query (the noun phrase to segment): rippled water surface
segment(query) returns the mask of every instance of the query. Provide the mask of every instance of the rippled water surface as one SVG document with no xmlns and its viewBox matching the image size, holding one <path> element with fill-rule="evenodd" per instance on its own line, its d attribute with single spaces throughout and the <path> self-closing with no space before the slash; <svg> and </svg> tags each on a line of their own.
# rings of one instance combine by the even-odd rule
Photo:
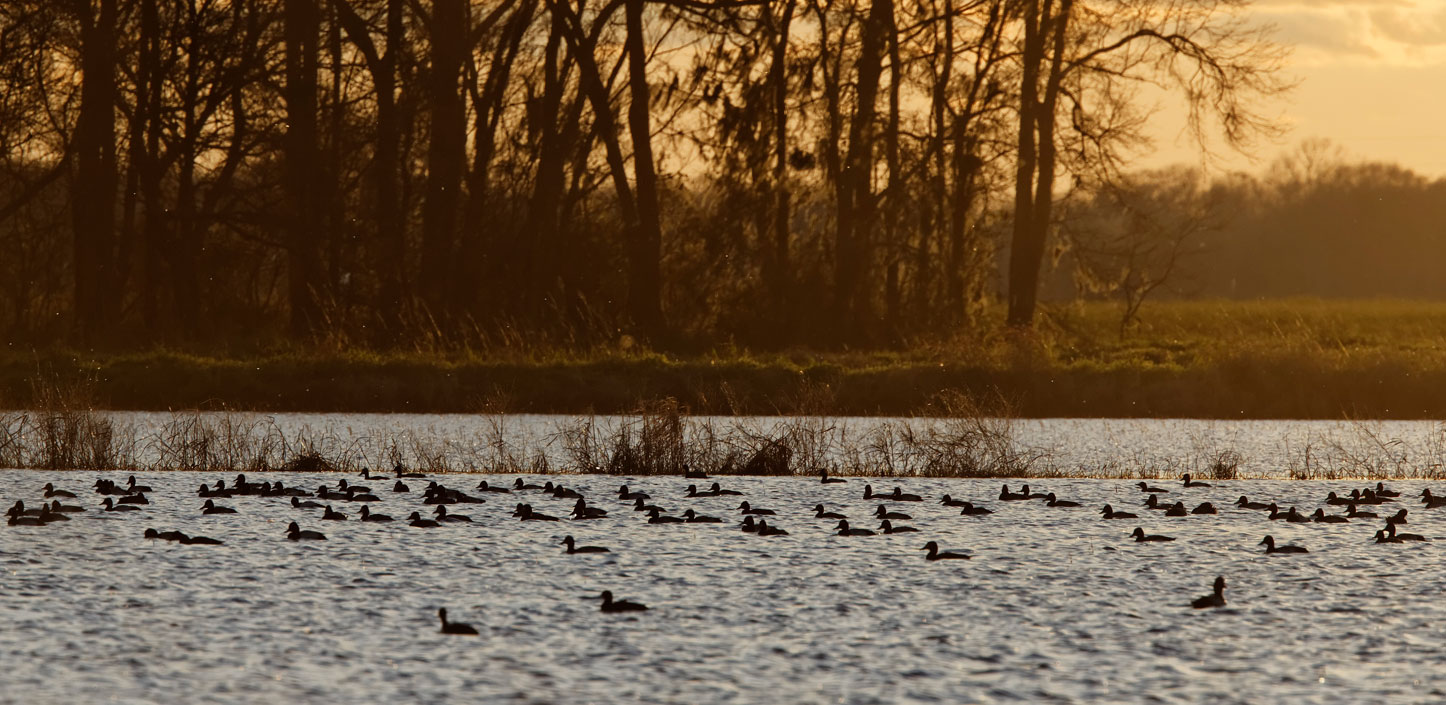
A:
<svg viewBox="0 0 1446 705">
<path fill-rule="evenodd" d="M 216 474 L 156 473 L 137 478 L 156 489 L 144 512 L 100 513 L 93 474 L 2 471 L 0 501 L 36 504 L 46 481 L 74 491 L 87 512 L 45 527 L 0 527 L 0 702 L 297 702 L 748 703 L 1051 702 L 1430 703 L 1446 701 L 1446 574 L 1440 567 L 1446 528 L 1439 512 L 1415 509 L 1421 482 L 1392 483 L 1412 510 L 1408 529 L 1431 537 L 1431 544 L 1375 545 L 1376 520 L 1339 525 L 1271 523 L 1262 512 L 1222 508 L 1221 515 L 1167 518 L 1140 508 L 1142 493 L 1121 480 L 1047 480 L 1033 485 L 1087 505 L 1076 510 L 997 500 L 998 480 L 914 479 L 873 483 L 924 495 L 927 502 L 889 504 L 912 515 L 918 534 L 841 538 L 810 510 L 819 501 L 866 527 L 877 502 L 862 500 L 864 479 L 826 487 L 804 478 L 720 478 L 756 505 L 775 510 L 790 536 L 762 538 L 737 530 L 737 498 L 682 499 L 688 481 L 671 476 L 628 480 L 675 514 L 688 508 L 729 519 L 722 525 L 651 525 L 613 496 L 623 477 L 554 476 L 612 513 L 595 521 L 519 522 L 509 516 L 517 496 L 489 495 L 487 504 L 451 506 L 475 521 L 433 529 L 355 522 L 357 506 L 337 507 L 353 520 L 333 523 L 278 498 L 236 497 L 236 516 L 201 516 L 195 487 Z M 1361 483 L 1238 481 L 1190 491 L 1169 483 L 1173 498 L 1224 505 L 1241 494 L 1313 511 L 1326 495 Z M 371 509 L 400 518 L 421 507 L 421 479 L 409 495 L 381 491 Z M 216 537 L 224 546 L 188 546 L 142 539 L 146 527 Z M 652 607 L 640 615 L 602 614 L 595 598 L 603 588 Z M 936 501 L 943 494 L 983 502 L 998 513 L 984 518 L 963 517 Z M 441 606 L 482 633 L 472 638 L 439 635 L 435 611 Z M 1196 611 L 1187 604 L 1226 575 L 1228 608 Z M 975 556 L 973 560 L 926 563 L 920 546 L 928 539 Z M 1310 548 L 1307 555 L 1265 556 L 1257 544 L 1265 533 Z M 606 555 L 566 555 L 558 544 L 564 534 L 613 549 Z M 289 542 L 283 532 L 289 520 L 328 534 L 327 542 Z M 339 477 L 274 473 L 263 478 L 312 489 Z M 1127 536 L 1135 525 L 1179 538 L 1168 544 L 1135 544 Z M 1104 502 L 1142 514 L 1141 521 L 1104 521 L 1095 510 Z M 522 494 L 540 511 L 565 517 L 572 502 Z M 442 482 L 472 492 L 479 476 L 450 475 Z"/>
</svg>

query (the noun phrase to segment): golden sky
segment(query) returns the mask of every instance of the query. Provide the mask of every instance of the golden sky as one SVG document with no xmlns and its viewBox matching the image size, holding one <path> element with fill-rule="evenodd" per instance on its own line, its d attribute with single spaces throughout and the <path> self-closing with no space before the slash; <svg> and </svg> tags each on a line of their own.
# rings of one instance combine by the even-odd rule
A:
<svg viewBox="0 0 1446 705">
<path fill-rule="evenodd" d="M 1278 144 L 1260 144 L 1255 163 L 1236 156 L 1220 166 L 1254 171 L 1306 138 L 1327 138 L 1341 147 L 1351 159 L 1396 162 L 1429 177 L 1446 177 L 1446 0 L 1257 0 L 1251 12 L 1262 21 L 1276 25 L 1278 40 L 1294 49 L 1287 71 L 1301 82 L 1294 91 L 1275 106 L 1291 130 Z M 1182 132 L 1183 118 L 1179 113 L 1178 98 L 1162 97 L 1154 137 L 1158 152 L 1141 161 L 1148 167 L 1199 161 L 1198 150 Z"/>
</svg>

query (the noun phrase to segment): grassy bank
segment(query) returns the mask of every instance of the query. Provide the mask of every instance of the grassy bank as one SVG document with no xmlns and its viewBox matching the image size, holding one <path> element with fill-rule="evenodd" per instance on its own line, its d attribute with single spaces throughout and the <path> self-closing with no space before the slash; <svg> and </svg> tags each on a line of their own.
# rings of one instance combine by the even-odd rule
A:
<svg viewBox="0 0 1446 705">
<path fill-rule="evenodd" d="M 78 385 L 96 408 L 131 409 L 221 408 L 270 411 L 507 412 L 609 413 L 634 411 L 648 401 L 673 398 L 692 414 L 931 415 L 946 389 L 980 399 L 997 400 L 1020 416 L 1260 418 L 1446 418 L 1446 303 L 1386 301 L 1351 302 L 1284 300 L 1255 302 L 1172 302 L 1147 305 L 1143 324 L 1120 337 L 1116 305 L 1076 304 L 1050 309 L 1035 333 L 1008 334 L 992 321 L 954 341 L 920 343 L 899 350 L 765 353 L 732 350 L 682 357 L 652 352 L 605 350 L 537 354 L 402 353 L 287 351 L 239 356 L 167 351 L 103 354 L 68 351 L 11 351 L 0 360 L 0 403 L 11 408 L 37 408 L 39 389 Z"/>
</svg>

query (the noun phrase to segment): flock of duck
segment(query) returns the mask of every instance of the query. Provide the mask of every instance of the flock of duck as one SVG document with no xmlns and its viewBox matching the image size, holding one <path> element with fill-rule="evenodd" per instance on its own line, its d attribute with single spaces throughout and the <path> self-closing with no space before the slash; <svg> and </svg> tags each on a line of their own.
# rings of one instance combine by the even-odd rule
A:
<svg viewBox="0 0 1446 705">
<path fill-rule="evenodd" d="M 349 521 L 351 516 L 343 510 L 355 505 L 358 522 L 393 522 L 393 517 L 372 512 L 367 503 L 381 501 L 371 488 L 339 479 L 333 486 L 322 484 L 313 491 L 285 486 L 282 481 L 250 482 L 242 473 L 228 487 L 223 479 L 199 486 L 197 497 L 206 500 L 197 509 L 202 516 L 236 514 L 238 509 L 215 502 L 242 497 L 285 498 L 293 510 L 322 510 L 319 521 Z M 590 504 L 580 491 L 549 481 L 538 486 L 518 477 L 510 487 L 497 487 L 482 479 L 472 495 L 430 479 L 421 494 L 423 509 L 411 512 L 403 521 L 419 530 L 472 521 L 471 517 L 454 511 L 461 505 L 486 503 L 485 497 L 502 494 L 574 501 L 569 520 L 581 521 L 605 518 L 610 511 Z M 1396 503 L 1401 495 L 1378 482 L 1374 488 L 1354 489 L 1345 498 L 1331 491 L 1322 502 L 1328 507 L 1344 507 L 1343 514 L 1328 514 L 1323 506 L 1307 517 L 1293 506 L 1283 510 L 1274 503 L 1254 502 L 1242 494 L 1232 505 L 1239 509 L 1268 512 L 1268 519 L 1288 522 L 1338 524 L 1383 517 L 1373 507 Z M 861 498 L 879 503 L 870 518 L 879 522 L 877 530 L 851 526 L 848 516 L 817 503 L 810 518 L 835 521 L 834 536 L 853 537 L 920 532 L 917 528 L 896 522 L 912 521 L 912 515 L 889 507 L 887 503 L 920 503 L 926 498 L 895 487 L 891 493 L 878 494 L 866 483 Z M 10 527 L 36 527 L 67 520 L 87 509 L 63 502 L 77 499 L 77 494 L 45 483 L 38 508 L 17 500 L 5 515 Z M 714 482 L 705 491 L 690 483 L 682 495 L 686 499 L 740 497 L 737 526 L 744 532 L 764 537 L 789 535 L 774 510 L 751 504 L 741 493 Z M 654 503 L 649 493 L 632 490 L 624 483 L 615 494 L 621 505 L 651 524 L 723 524 L 725 518 L 701 514 L 690 508 L 677 515 Z M 102 477 L 92 487 L 102 498 L 98 512 L 141 512 L 153 490 L 130 476 L 124 486 Z M 1143 510 L 1169 517 L 1218 514 L 1218 509 L 1208 500 L 1189 508 L 1184 501 L 1161 501 L 1171 490 L 1139 482 Z M 1384 516 L 1384 526 L 1375 532 L 1374 543 L 1391 544 L 1428 541 L 1424 536 L 1397 530 L 1408 523 L 1406 507 Z M 1026 483 L 1016 493 L 1005 484 L 996 499 L 1001 502 L 1042 501 L 1047 507 L 1078 508 L 1081 503 L 1058 498 L 1054 493 L 1033 492 Z M 142 538 L 191 545 L 223 545 L 223 540 L 146 527 Z M 395 480 L 389 489 L 394 494 L 412 492 L 404 480 L 427 479 L 423 473 L 409 472 L 399 464 L 391 477 L 361 471 L 365 481 Z M 615 598 L 610 590 L 596 596 L 604 613 L 647 611 L 647 605 Z M 959 509 L 962 516 L 985 517 L 995 512 L 984 505 L 943 495 L 938 504 Z M 972 559 L 968 553 L 943 549 L 932 539 L 921 546 L 926 561 Z M 537 511 L 530 502 L 516 502 L 511 515 L 521 521 L 558 522 L 561 518 Z M 1193 608 L 1224 607 L 1224 576 L 1215 578 L 1212 593 L 1192 601 Z M 297 521 L 290 521 L 284 538 L 291 541 L 326 541 L 325 533 L 302 528 Z M 1290 544 L 1278 545 L 1271 534 L 1259 541 L 1267 554 L 1307 554 L 1305 546 Z M 448 620 L 446 608 L 438 610 L 442 634 L 476 635 L 474 626 Z M 560 542 L 566 555 L 611 553 L 607 547 L 578 545 L 569 534 Z M 1175 537 L 1149 533 L 1137 525 L 1129 535 L 1137 543 L 1173 542 Z M 1140 515 L 1104 504 L 1099 511 L 1104 520 L 1140 519 Z M 1446 497 L 1436 497 L 1426 488 L 1419 497 L 1424 509 L 1446 508 Z M 1212 487 L 1185 474 L 1181 479 L 1181 489 Z M 823 472 L 820 484 L 834 485 L 848 482 Z M 685 469 L 686 479 L 708 479 L 705 474 Z M 430 518 L 421 514 L 430 506 Z"/>
</svg>

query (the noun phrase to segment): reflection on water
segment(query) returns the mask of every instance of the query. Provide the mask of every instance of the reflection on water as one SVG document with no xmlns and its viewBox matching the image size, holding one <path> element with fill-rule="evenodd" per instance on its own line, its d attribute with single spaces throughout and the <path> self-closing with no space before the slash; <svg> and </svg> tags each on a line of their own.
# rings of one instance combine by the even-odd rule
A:
<svg viewBox="0 0 1446 705">
<path fill-rule="evenodd" d="M 0 655 L 3 702 L 442 702 L 606 703 L 1187 702 L 1439 702 L 1446 697 L 1446 611 L 1440 550 L 1446 537 L 1440 512 L 1413 509 L 1423 482 L 1392 482 L 1411 511 L 1409 529 L 1434 541 L 1410 546 L 1370 543 L 1378 522 L 1288 525 L 1229 505 L 1240 494 L 1313 512 L 1327 492 L 1348 490 L 1360 483 L 1238 481 L 1190 491 L 1162 481 L 1176 499 L 1217 503 L 1222 514 L 1169 519 L 1139 507 L 1143 495 L 1125 480 L 1045 480 L 1031 486 L 1086 505 L 1076 510 L 997 500 L 999 481 L 892 479 L 874 486 L 921 494 L 927 502 L 889 505 L 912 515 L 918 534 L 844 538 L 830 535 L 835 521 L 811 518 L 818 502 L 869 528 L 877 502 L 862 500 L 863 480 L 828 486 L 800 478 L 722 478 L 755 505 L 773 509 L 789 536 L 762 539 L 736 530 L 738 498 L 685 499 L 683 478 L 561 477 L 611 514 L 595 521 L 518 522 L 510 516 L 516 496 L 490 495 L 486 504 L 452 507 L 475 521 L 426 530 L 354 521 L 328 522 L 279 498 L 240 497 L 221 501 L 240 513 L 202 517 L 195 487 L 215 474 L 163 473 L 138 478 L 157 489 L 143 512 L 99 513 L 93 473 L 0 472 L 0 501 L 36 504 L 46 481 L 76 492 L 87 512 L 46 527 L 0 527 Z M 730 519 L 728 524 L 651 525 L 613 496 L 623 480 L 675 514 L 689 508 Z M 384 492 L 371 509 L 400 518 L 420 508 L 421 479 L 407 495 Z M 187 546 L 141 539 L 147 526 L 217 537 L 224 546 Z M 1188 607 L 1219 574 L 1230 580 L 1225 610 L 1197 611 Z M 638 615 L 602 614 L 596 596 L 604 588 L 652 607 Z M 936 501 L 944 493 L 995 508 L 993 517 L 964 517 Z M 920 548 L 928 540 L 975 555 L 972 561 L 925 562 Z M 1265 556 L 1257 544 L 1264 534 L 1311 549 L 1306 555 Z M 437 609 L 480 630 L 479 638 L 438 634 Z M 532 492 L 522 496 L 547 514 L 566 516 L 573 503 Z M 289 521 L 329 534 L 326 542 L 287 542 L 284 529 Z M 613 553 L 567 556 L 559 543 L 566 533 Z M 1179 539 L 1170 544 L 1136 544 L 1127 537 L 1134 525 Z M 312 489 L 337 476 L 277 474 L 265 477 Z M 1142 514 L 1139 521 L 1102 521 L 1097 510 L 1102 503 Z M 447 476 L 446 485 L 471 490 L 476 476 Z"/>
</svg>

